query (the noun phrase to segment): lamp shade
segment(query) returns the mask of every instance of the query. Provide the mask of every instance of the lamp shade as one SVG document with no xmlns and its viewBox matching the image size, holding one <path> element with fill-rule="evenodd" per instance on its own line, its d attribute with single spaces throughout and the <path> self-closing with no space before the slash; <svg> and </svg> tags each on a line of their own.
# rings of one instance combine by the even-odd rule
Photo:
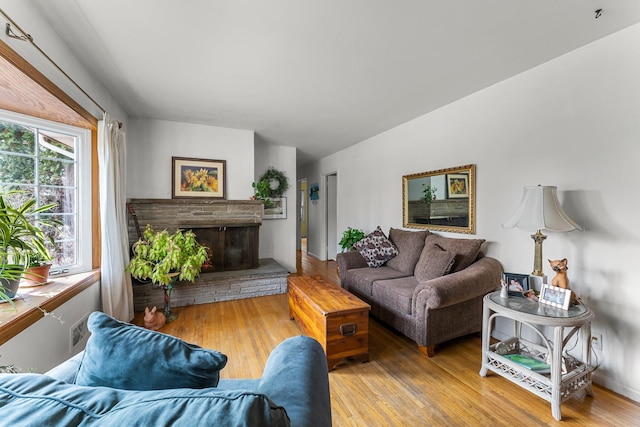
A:
<svg viewBox="0 0 640 427">
<path fill-rule="evenodd" d="M 523 196 L 520 203 L 512 217 L 502 225 L 506 228 L 517 228 L 529 231 L 546 230 L 560 232 L 566 232 L 576 230 L 582 230 L 582 227 L 575 223 L 563 210 L 557 197 L 557 188 L 554 186 L 528 186 L 524 188 Z"/>
</svg>

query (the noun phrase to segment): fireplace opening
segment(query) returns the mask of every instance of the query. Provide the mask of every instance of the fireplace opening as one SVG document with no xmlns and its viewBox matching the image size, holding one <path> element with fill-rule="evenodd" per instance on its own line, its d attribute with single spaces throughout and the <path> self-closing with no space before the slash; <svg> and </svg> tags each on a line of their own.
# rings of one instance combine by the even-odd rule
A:
<svg viewBox="0 0 640 427">
<path fill-rule="evenodd" d="M 202 268 L 202 273 L 251 269 L 259 267 L 259 227 L 257 226 L 232 226 L 210 227 L 190 227 L 196 236 L 196 240 L 201 244 L 207 247 L 208 258 Z"/>
</svg>

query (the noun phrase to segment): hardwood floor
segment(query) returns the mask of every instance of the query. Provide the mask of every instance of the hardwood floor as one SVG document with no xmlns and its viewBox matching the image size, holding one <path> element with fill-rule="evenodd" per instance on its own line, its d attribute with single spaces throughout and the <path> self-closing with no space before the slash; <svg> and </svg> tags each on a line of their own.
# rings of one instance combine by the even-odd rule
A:
<svg viewBox="0 0 640 427">
<path fill-rule="evenodd" d="M 640 426 L 640 405 L 602 387 L 594 386 L 594 397 L 571 398 L 562 405 L 563 422 L 553 420 L 549 403 L 522 389 L 495 374 L 490 374 L 485 378 L 480 377 L 481 341 L 479 336 L 473 335 L 452 341 L 438 347 L 434 358 L 427 358 L 420 354 L 415 343 L 371 318 L 369 339 L 370 363 L 345 361 L 330 373 L 333 426 L 400 426 L 435 425 L 458 426 Z M 176 308 L 180 318 L 165 326 L 161 331 L 205 347 L 215 349 L 229 356 L 228 364 L 221 372 L 222 378 L 258 378 L 270 351 L 285 338 L 300 334 L 297 324 L 289 319 L 287 295 L 264 297 Z M 338 283 L 335 261 L 322 262 L 299 252 L 297 274 L 316 275 Z M 142 316 L 137 313 L 135 323 L 141 324 Z"/>
</svg>

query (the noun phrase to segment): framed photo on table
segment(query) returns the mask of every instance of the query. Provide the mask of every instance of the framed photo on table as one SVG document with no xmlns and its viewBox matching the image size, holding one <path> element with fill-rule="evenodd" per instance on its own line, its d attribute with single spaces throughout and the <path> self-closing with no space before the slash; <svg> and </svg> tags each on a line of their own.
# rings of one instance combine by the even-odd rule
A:
<svg viewBox="0 0 640 427">
<path fill-rule="evenodd" d="M 504 272 L 503 275 L 503 281 L 507 284 L 508 288 L 508 292 L 510 296 L 524 296 L 524 293 L 530 289 L 529 275 Z"/>
<path fill-rule="evenodd" d="M 225 199 L 226 177 L 226 160 L 213 160 L 193 158 L 172 157 L 172 198 L 206 198 Z"/>
<path fill-rule="evenodd" d="M 543 284 L 539 297 L 539 302 L 545 304 L 549 305 L 566 310 L 568 310 L 570 302 L 571 296 L 571 290 L 550 285 L 546 284 Z"/>
</svg>

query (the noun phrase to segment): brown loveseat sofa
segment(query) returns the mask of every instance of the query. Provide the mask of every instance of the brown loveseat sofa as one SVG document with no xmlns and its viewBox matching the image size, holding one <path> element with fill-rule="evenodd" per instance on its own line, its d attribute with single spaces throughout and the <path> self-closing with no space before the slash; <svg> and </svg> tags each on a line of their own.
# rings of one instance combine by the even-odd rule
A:
<svg viewBox="0 0 640 427">
<path fill-rule="evenodd" d="M 482 323 L 482 302 L 483 296 L 499 287 L 503 268 L 497 260 L 482 255 L 480 249 L 483 239 L 448 238 L 426 231 L 408 231 L 391 228 L 388 238 L 398 250 L 398 254 L 378 268 L 369 267 L 367 261 L 357 250 L 338 254 L 337 261 L 342 287 L 346 289 L 371 305 L 371 314 L 416 342 L 421 352 L 431 358 L 434 354 L 436 345 L 454 338 L 481 331 Z"/>
</svg>

